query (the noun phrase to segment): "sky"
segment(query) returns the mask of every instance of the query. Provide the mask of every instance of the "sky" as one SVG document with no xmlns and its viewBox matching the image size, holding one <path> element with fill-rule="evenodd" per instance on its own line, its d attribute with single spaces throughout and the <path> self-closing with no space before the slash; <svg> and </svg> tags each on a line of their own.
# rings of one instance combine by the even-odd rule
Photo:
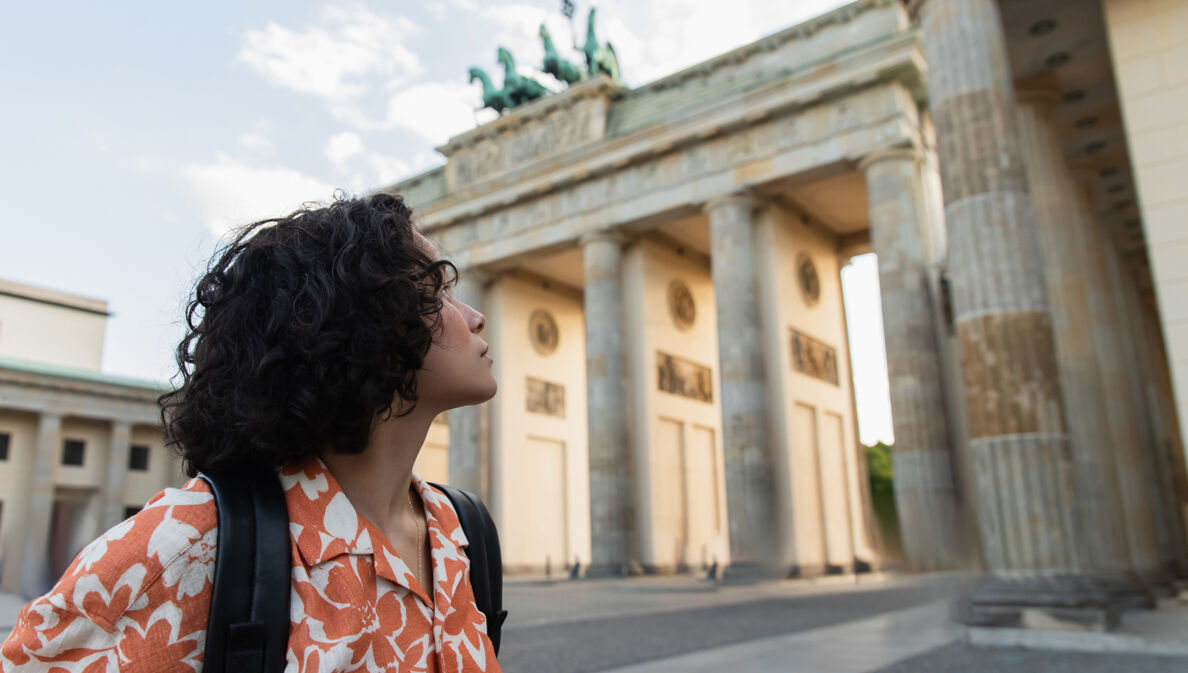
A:
<svg viewBox="0 0 1188 673">
<path fill-rule="evenodd" d="M 343 194 L 363 194 L 444 163 L 435 146 L 493 117 L 480 111 L 480 87 L 465 78 L 470 65 L 494 71 L 496 47 L 508 46 L 523 71 L 543 61 L 538 27 L 545 22 L 563 54 L 577 61 L 569 23 L 560 12 L 560 0 L 450 0 L 371 2 L 282 1 L 177 3 L 134 1 L 103 3 L 50 1 L 9 6 L 0 30 L 0 186 L 0 278 L 106 300 L 110 311 L 102 363 L 103 372 L 163 382 L 173 375 L 172 351 L 182 334 L 181 315 L 190 287 L 229 228 Z M 845 4 L 837 0 L 599 0 L 598 36 L 615 44 L 627 86 L 638 86 Z M 867 255 L 844 271 L 862 441 L 892 440 L 875 262 Z M 588 3 L 578 1 L 575 22 L 583 32 Z"/>
</svg>

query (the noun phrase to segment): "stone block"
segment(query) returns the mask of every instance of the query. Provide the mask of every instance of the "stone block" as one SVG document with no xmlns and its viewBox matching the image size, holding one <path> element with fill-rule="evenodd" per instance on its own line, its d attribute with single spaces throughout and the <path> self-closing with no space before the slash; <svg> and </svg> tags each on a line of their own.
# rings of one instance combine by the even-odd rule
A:
<svg viewBox="0 0 1188 673">
<path fill-rule="evenodd" d="M 1084 631 L 1110 631 L 1118 625 L 1122 610 L 1134 592 L 1123 590 L 1106 582 L 1080 576 L 1047 576 L 1015 580 L 1002 577 L 987 577 L 977 582 L 958 603 L 957 616 L 960 622 L 973 627 L 1021 628 L 1033 630 Z"/>
<path fill-rule="evenodd" d="M 1183 306 L 1188 306 L 1188 289 L 1184 285 L 1184 281 L 1188 280 L 1188 265 L 1183 262 L 1188 259 L 1188 239 L 1170 242 L 1149 249 L 1152 266 L 1152 276 L 1159 288 L 1159 298 L 1163 320 L 1176 320 L 1168 311 L 1184 315 L 1188 309 L 1177 309 L 1176 301 L 1185 302 Z"/>
<path fill-rule="evenodd" d="M 1171 127 L 1131 133 L 1128 139 L 1129 148 L 1136 162 L 1141 164 L 1156 163 L 1174 159 L 1188 151 L 1188 122 Z"/>
<path fill-rule="evenodd" d="M 1188 203 L 1188 196 L 1184 192 L 1185 177 L 1188 173 L 1188 151 L 1178 158 L 1153 165 L 1140 163 L 1137 170 L 1140 193 L 1143 207 L 1171 202 L 1181 202 Z M 1186 95 L 1184 110 L 1188 110 L 1188 95 Z M 1185 223 L 1181 221 L 1178 228 L 1183 228 Z"/>
<path fill-rule="evenodd" d="M 1146 240 L 1149 248 L 1154 248 L 1169 243 L 1184 241 L 1188 240 L 1188 205 L 1188 198 L 1178 201 L 1156 204 L 1143 203 L 1144 227 Z M 1140 183 L 1140 194 L 1142 188 Z"/>
<path fill-rule="evenodd" d="M 1163 87 L 1142 95 L 1127 96 L 1122 99 L 1127 129 L 1132 133 L 1171 127 L 1183 122 L 1183 113 L 1188 107 L 1188 87 L 1178 86 L 1174 87 Z"/>
<path fill-rule="evenodd" d="M 1188 84 L 1188 39 L 1182 44 L 1164 52 L 1161 56 L 1162 60 L 1164 81 L 1169 85 L 1181 85 Z"/>
<path fill-rule="evenodd" d="M 1158 90 L 1165 85 L 1163 54 L 1156 53 L 1143 56 L 1137 56 L 1118 63 L 1117 80 L 1120 93 L 1127 97 L 1141 96 Z"/>
</svg>

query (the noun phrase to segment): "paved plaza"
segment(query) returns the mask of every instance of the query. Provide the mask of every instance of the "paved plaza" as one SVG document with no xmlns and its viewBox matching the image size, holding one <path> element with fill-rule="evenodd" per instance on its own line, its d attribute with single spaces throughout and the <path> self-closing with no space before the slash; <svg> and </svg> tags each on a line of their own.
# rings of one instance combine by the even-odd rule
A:
<svg viewBox="0 0 1188 673">
<path fill-rule="evenodd" d="M 795 673 L 989 673 L 1003 671 L 1014 673 L 1159 673 L 1188 670 L 1188 653 L 1177 656 L 1146 654 L 1140 638 L 1153 639 L 1148 651 L 1188 650 L 1188 606 L 1177 607 L 1165 602 L 1163 611 L 1128 614 L 1118 635 L 1083 634 L 1094 642 L 1049 641 L 1047 647 L 1097 648 L 1098 652 L 1047 651 L 1006 647 L 974 647 L 967 644 L 962 629 L 951 622 L 953 600 L 960 590 L 960 580 L 952 575 L 897 577 L 872 575 L 736 585 L 720 584 L 683 576 L 612 580 L 510 580 L 505 587 L 505 604 L 511 615 L 504 631 L 500 661 L 505 671 L 520 673 L 688 673 L 772 671 Z M 6 635 L 16 618 L 20 600 L 0 593 L 0 634 Z M 1123 643 L 1130 652 L 1107 652 Z"/>
<path fill-rule="evenodd" d="M 1129 647 L 1130 652 L 1094 653 L 973 647 L 966 644 L 963 631 L 951 622 L 953 600 L 960 590 L 960 580 L 950 575 L 899 578 L 878 576 L 764 583 L 747 586 L 724 586 L 682 577 L 572 582 L 510 582 L 507 588 L 507 606 L 512 615 L 505 630 L 501 660 L 505 670 L 527 673 L 620 673 L 785 671 L 810 673 L 1009 672 L 1054 671 L 1151 673 L 1188 670 L 1188 656 L 1159 656 L 1143 654 L 1142 638 L 1156 637 L 1150 650 L 1167 651 L 1169 642 L 1187 653 L 1188 611 L 1183 608 L 1127 615 L 1118 634 L 1082 643 L 1050 643 L 1046 646 L 1107 649 Z"/>
</svg>

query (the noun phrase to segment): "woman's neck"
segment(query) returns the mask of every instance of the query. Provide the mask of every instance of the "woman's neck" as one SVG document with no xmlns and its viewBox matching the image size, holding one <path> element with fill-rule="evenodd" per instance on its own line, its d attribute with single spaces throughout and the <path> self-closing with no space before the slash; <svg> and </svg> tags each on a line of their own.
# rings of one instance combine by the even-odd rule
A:
<svg viewBox="0 0 1188 673">
<path fill-rule="evenodd" d="M 414 464 L 436 414 L 418 407 L 410 414 L 381 421 L 372 430 L 366 448 L 359 454 L 322 453 L 321 457 L 358 513 L 386 532 L 399 530 L 416 515 L 410 507 L 409 492 Z"/>
</svg>

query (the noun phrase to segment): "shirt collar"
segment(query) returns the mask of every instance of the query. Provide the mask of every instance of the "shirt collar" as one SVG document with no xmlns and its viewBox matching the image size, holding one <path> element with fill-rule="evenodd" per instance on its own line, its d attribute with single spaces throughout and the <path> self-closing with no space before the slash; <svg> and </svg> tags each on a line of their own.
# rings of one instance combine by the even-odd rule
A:
<svg viewBox="0 0 1188 673">
<path fill-rule="evenodd" d="M 304 564 L 311 567 L 343 554 L 376 554 L 376 547 L 385 547 L 383 563 L 377 557 L 377 565 L 403 565 L 385 557 L 396 555 L 391 547 L 383 544 L 380 532 L 355 509 L 326 465 L 316 456 L 310 456 L 285 466 L 280 473 L 290 517 L 290 531 Z M 469 544 L 449 498 L 413 473 L 412 482 L 424 504 L 434 566 L 439 566 L 442 558 L 454 556 Z M 402 568 L 392 568 L 392 575 L 403 575 Z"/>
<path fill-rule="evenodd" d="M 462 528 L 458 517 L 452 504 L 443 492 L 435 488 L 415 474 L 412 474 L 412 481 L 420 496 L 425 507 L 431 530 L 435 528 L 436 532 L 459 548 L 465 548 L 469 546 L 468 540 Z"/>
<path fill-rule="evenodd" d="M 302 559 L 307 566 L 313 566 L 342 554 L 372 554 L 374 550 L 370 527 L 354 508 L 336 480 L 322 461 L 314 455 L 284 466 L 280 473 L 290 519 L 290 531 Z"/>
</svg>

